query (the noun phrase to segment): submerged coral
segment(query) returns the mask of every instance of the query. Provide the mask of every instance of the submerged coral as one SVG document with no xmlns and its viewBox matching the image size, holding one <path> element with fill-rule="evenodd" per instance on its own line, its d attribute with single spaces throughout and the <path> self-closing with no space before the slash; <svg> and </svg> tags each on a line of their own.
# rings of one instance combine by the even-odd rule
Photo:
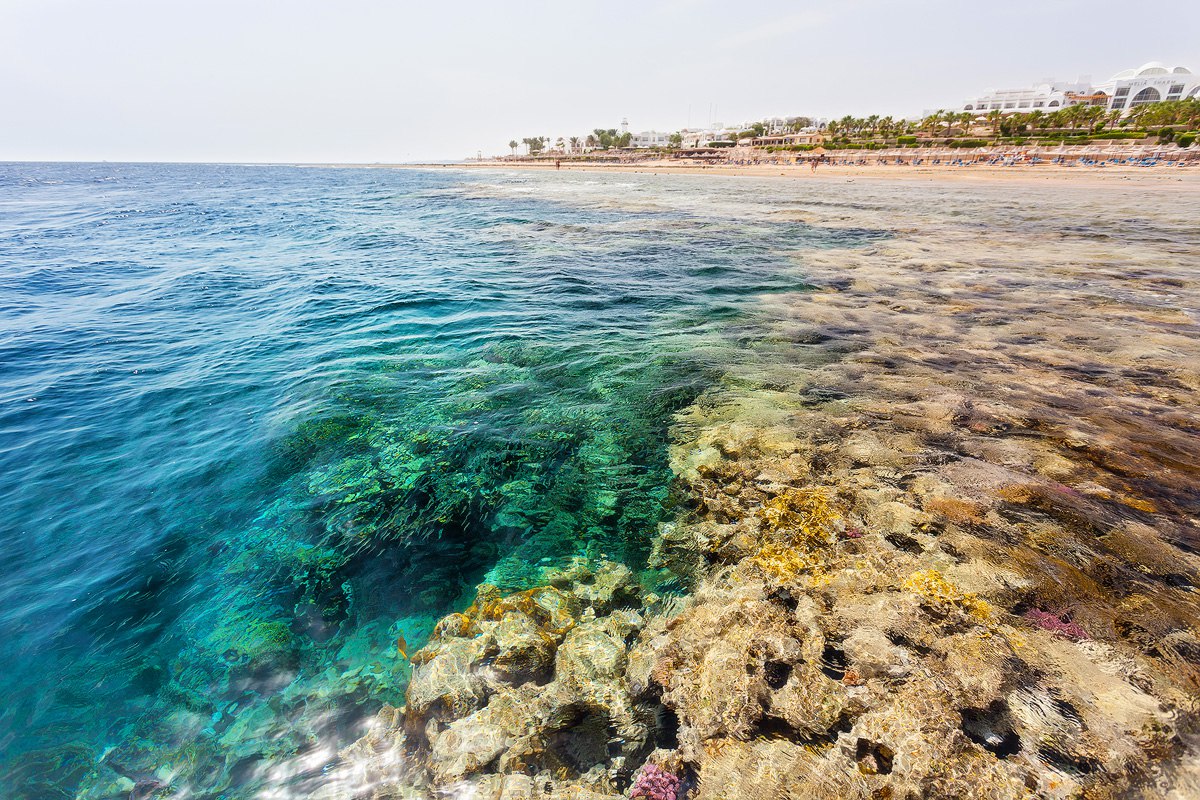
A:
<svg viewBox="0 0 1200 800">
<path fill-rule="evenodd" d="M 1196 371 L 1170 356 L 1176 349 L 1198 357 L 1196 322 L 1163 305 L 1153 274 L 1095 267 L 1109 256 L 1092 242 L 1065 237 L 1052 253 L 973 244 L 970 231 L 952 231 L 956 257 L 919 221 L 907 234 L 862 254 L 831 252 L 807 260 L 819 290 L 776 300 L 774 331 L 716 387 L 678 416 L 671 462 L 684 500 L 678 519 L 659 527 L 649 563 L 672 571 L 690 592 L 680 599 L 643 591 L 636 601 L 586 603 L 578 572 L 547 579 L 586 608 L 560 643 L 536 693 L 490 665 L 504 637 L 492 626 L 459 644 L 486 700 L 429 713 L 421 676 L 407 710 L 411 752 L 430 767 L 425 786 L 461 780 L 505 798 L 523 796 L 508 783 L 525 772 L 549 796 L 614 796 L 631 780 L 630 796 L 686 791 L 688 798 L 1093 798 L 1190 796 L 1200 721 L 1194 517 L 1196 474 L 1183 454 L 1195 447 L 1195 426 L 1181 410 L 1200 401 Z M 575 760 L 547 756 L 547 744 L 575 736 Z M 1075 302 L 1083 263 L 1098 301 Z M 579 641 L 589 641 L 601 669 L 583 670 Z M 443 624 L 458 632 L 479 624 L 473 612 Z M 552 713 L 553 707 L 583 703 L 584 713 Z M 446 675 L 437 677 L 447 692 L 467 692 Z M 1154 343 L 1131 340 L 1128 326 L 1146 331 Z M 609 731 L 607 755 L 601 754 L 599 729 Z M 656 731 L 627 726 L 630 715 Z M 1071 619 L 1042 609 L 1071 609 Z"/>
<path fill-rule="evenodd" d="M 653 764 L 648 763 L 642 767 L 634 782 L 630 792 L 630 798 L 643 798 L 647 800 L 678 800 L 681 783 L 680 777 Z"/>
<path fill-rule="evenodd" d="M 1064 620 L 1058 615 L 1038 609 L 1030 609 L 1023 615 L 1035 625 L 1042 629 L 1076 641 L 1090 638 L 1085 630 L 1076 623 Z"/>
<path fill-rule="evenodd" d="M 66 767 L 94 775 L 81 797 L 104 798 L 150 784 L 181 785 L 199 775 L 214 792 L 252 771 L 289 763 L 316 797 L 677 798 L 1047 798 L 1188 797 L 1200 726 L 1200 607 L 1197 603 L 1195 409 L 1200 399 L 1196 321 L 1175 306 L 1197 292 L 1194 275 L 1166 265 L 1192 251 L 1168 244 L 1171 225 L 1158 220 L 1160 238 L 1114 261 L 1103 244 L 1022 216 L 993 198 L 996 233 L 950 223 L 957 205 L 924 211 L 875 194 L 903 231 L 853 250 L 805 253 L 806 290 L 766 297 L 760 326 L 741 330 L 719 379 L 684 359 L 657 362 L 643 383 L 600 368 L 580 376 L 535 343 L 503 341 L 463 360 L 420 367 L 453 375 L 442 399 L 398 414 L 356 412 L 372 403 L 348 398 L 349 412 L 306 424 L 280 448 L 297 469 L 293 498 L 264 514 L 211 568 L 257 588 L 186 620 L 187 640 L 160 681 L 166 701 L 100 763 Z M 1029 237 L 1028 225 L 1053 239 L 1054 250 L 1012 246 Z M 566 388 L 574 403 L 538 402 L 546 387 Z M 397 596 L 416 607 L 399 619 L 383 613 Z M 334 754 L 329 729 L 359 740 Z M 672 413 L 670 475 L 663 460 Z M 365 731 L 360 718 L 381 708 Z"/>
</svg>

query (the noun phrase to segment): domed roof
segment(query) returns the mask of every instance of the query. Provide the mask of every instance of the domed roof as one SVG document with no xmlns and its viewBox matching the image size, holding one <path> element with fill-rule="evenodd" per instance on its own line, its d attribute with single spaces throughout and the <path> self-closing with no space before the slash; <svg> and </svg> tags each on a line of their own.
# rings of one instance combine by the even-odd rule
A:
<svg viewBox="0 0 1200 800">
<path fill-rule="evenodd" d="M 1161 62 L 1147 62 L 1136 69 L 1124 70 L 1113 76 L 1110 80 L 1115 81 L 1128 79 L 1136 77 L 1147 77 L 1173 74 L 1178 75 L 1193 75 L 1192 71 L 1186 67 L 1180 66 L 1169 67 Z"/>
</svg>

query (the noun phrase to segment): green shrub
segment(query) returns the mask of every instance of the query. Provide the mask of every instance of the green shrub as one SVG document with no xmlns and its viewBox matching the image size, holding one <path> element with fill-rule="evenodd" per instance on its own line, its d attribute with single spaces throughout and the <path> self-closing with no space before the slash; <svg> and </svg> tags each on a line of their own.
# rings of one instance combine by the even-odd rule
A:
<svg viewBox="0 0 1200 800">
<path fill-rule="evenodd" d="M 1184 148 L 1191 146 L 1196 140 L 1199 135 L 1200 137 L 1200 132 L 1186 132 L 1175 137 L 1175 142 L 1179 147 Z"/>
<path fill-rule="evenodd" d="M 914 145 L 917 141 L 917 137 L 912 135 L 903 135 L 897 137 L 897 145 Z"/>
<path fill-rule="evenodd" d="M 1128 140 L 1145 138 L 1146 134 L 1140 131 L 1109 131 L 1095 134 L 1090 138 L 1102 140 Z"/>
</svg>

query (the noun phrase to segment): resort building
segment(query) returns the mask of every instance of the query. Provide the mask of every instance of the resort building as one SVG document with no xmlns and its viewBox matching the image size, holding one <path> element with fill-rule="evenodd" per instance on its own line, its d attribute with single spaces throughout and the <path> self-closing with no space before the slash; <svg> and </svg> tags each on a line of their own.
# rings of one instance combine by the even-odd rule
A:
<svg viewBox="0 0 1200 800">
<path fill-rule="evenodd" d="M 664 148 L 669 146 L 669 142 L 670 134 L 654 131 L 647 131 L 639 133 L 635 133 L 631 135 L 630 146 L 634 148 Z"/>
<path fill-rule="evenodd" d="M 1024 113 L 1038 109 L 1049 112 L 1063 107 L 1082 104 L 1100 106 L 1110 110 L 1126 112 L 1134 107 L 1148 103 L 1200 96 L 1200 77 L 1184 66 L 1168 66 L 1159 62 L 1150 62 L 1138 68 L 1122 71 L 1103 83 L 1093 84 L 1089 79 L 1083 78 L 1073 84 L 1049 80 L 1027 89 L 991 90 L 966 102 L 961 110 L 978 114 L 986 114 L 996 110 L 1002 113 Z"/>
<path fill-rule="evenodd" d="M 1070 96 L 1089 93 L 1091 86 L 1090 81 L 1085 78 L 1073 83 L 1060 82 L 1049 80 L 1027 89 L 990 90 L 981 95 L 966 102 L 961 110 L 978 114 L 985 114 L 991 111 L 999 111 L 1003 113 L 1025 113 L 1038 109 L 1049 112 L 1071 104 Z"/>
<path fill-rule="evenodd" d="M 735 142 L 738 134 L 742 128 L 728 128 L 719 126 L 707 129 L 684 129 L 680 132 L 683 147 L 706 147 L 715 142 Z"/>
<path fill-rule="evenodd" d="M 824 137 L 816 131 L 803 131 L 798 133 L 771 135 L 753 138 L 749 144 L 755 147 L 821 145 L 824 141 Z"/>
<path fill-rule="evenodd" d="M 1184 66 L 1168 66 L 1158 62 L 1151 62 L 1136 69 L 1122 71 L 1092 90 L 1092 104 L 1105 106 L 1111 110 L 1125 111 L 1148 103 L 1200 97 L 1200 77 Z"/>
</svg>

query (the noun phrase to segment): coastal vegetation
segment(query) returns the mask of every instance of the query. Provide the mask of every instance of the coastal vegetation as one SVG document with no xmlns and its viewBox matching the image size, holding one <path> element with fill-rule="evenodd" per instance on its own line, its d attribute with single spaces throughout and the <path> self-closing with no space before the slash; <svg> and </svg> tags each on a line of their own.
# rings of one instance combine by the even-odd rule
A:
<svg viewBox="0 0 1200 800">
<path fill-rule="evenodd" d="M 522 143 L 527 147 L 527 153 L 531 155 L 539 153 L 544 149 L 548 140 L 547 137 L 527 137 L 522 139 Z"/>
<path fill-rule="evenodd" d="M 1087 144 L 1097 141 L 1154 142 L 1189 147 L 1200 138 L 1200 98 L 1145 103 L 1125 112 L 1084 104 L 1069 106 L 1051 111 L 1005 112 L 994 110 L 984 113 L 941 110 L 917 119 L 902 119 L 874 114 L 863 117 L 848 115 L 819 124 L 809 117 L 792 117 L 771 127 L 759 121 L 705 143 L 710 147 L 731 147 L 737 144 L 750 144 L 771 151 L 811 151 L 822 145 L 829 149 L 860 149 L 917 148 L 929 146 L 968 148 L 1035 145 Z M 595 151 L 627 150 L 634 144 L 631 133 L 597 128 L 586 136 L 557 141 L 555 154 L 582 154 Z M 793 134 L 806 131 L 816 134 L 821 143 L 778 144 L 755 141 L 770 136 Z M 639 150 L 683 150 L 687 131 L 678 131 L 665 136 L 665 145 L 639 146 Z M 545 152 L 550 140 L 544 137 L 522 139 L 530 156 Z M 516 141 L 508 142 L 515 155 Z"/>
<path fill-rule="evenodd" d="M 616 148 L 625 148 L 629 146 L 632 138 L 628 132 L 620 133 L 615 129 L 595 129 L 592 134 L 587 137 L 588 146 L 594 149 L 605 150 Z"/>
</svg>

